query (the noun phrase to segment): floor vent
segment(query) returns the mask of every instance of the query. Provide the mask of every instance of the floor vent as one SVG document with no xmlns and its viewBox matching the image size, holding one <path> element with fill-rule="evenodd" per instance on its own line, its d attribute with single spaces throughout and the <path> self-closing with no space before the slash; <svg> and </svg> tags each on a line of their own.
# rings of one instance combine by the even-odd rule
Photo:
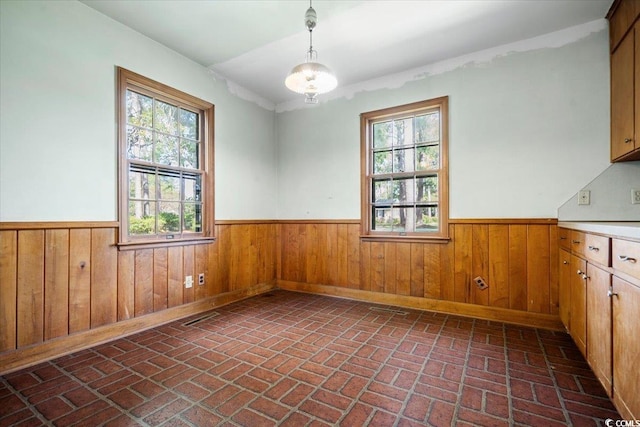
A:
<svg viewBox="0 0 640 427">
<path fill-rule="evenodd" d="M 215 312 L 210 312 L 200 317 L 194 319 L 187 322 L 183 323 L 183 326 L 190 326 L 197 323 L 210 318 L 217 316 L 219 313 Z"/>
<path fill-rule="evenodd" d="M 373 307 L 369 307 L 369 310 L 379 312 L 383 312 L 395 314 L 405 316 L 409 314 L 409 312 L 394 309 L 379 307 L 371 306 Z"/>
</svg>

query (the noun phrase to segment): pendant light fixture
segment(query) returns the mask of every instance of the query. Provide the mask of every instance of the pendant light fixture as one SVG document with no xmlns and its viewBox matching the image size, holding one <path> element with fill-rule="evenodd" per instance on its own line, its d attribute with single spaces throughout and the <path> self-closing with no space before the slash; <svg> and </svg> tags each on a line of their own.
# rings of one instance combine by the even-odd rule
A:
<svg viewBox="0 0 640 427">
<path fill-rule="evenodd" d="M 310 45 L 306 55 L 306 59 L 304 63 L 298 65 L 293 68 L 285 81 L 287 88 L 297 93 L 305 94 L 305 103 L 314 104 L 318 103 L 318 94 L 326 93 L 334 89 L 337 85 L 337 80 L 329 68 L 317 62 L 317 53 L 312 46 L 312 32 L 317 23 L 317 16 L 316 12 L 313 8 L 310 0 L 310 6 L 305 14 L 305 24 L 309 32 Z"/>
</svg>

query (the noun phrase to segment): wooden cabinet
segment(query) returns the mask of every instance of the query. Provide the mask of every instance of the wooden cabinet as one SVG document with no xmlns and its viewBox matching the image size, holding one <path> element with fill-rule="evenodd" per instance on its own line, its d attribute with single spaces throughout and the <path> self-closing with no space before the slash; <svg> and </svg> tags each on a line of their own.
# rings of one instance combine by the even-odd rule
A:
<svg viewBox="0 0 640 427">
<path fill-rule="evenodd" d="M 591 264 L 588 266 L 586 288 L 586 327 L 588 348 L 587 357 L 588 362 L 607 393 L 611 398 L 612 392 L 612 311 L 610 296 L 611 274 L 607 271 Z"/>
<path fill-rule="evenodd" d="M 571 263 L 571 255 L 569 251 L 565 249 L 561 249 L 559 255 L 559 315 L 561 320 L 568 332 L 570 329 L 570 315 L 571 293 L 571 285 L 570 287 L 572 270 Z"/>
<path fill-rule="evenodd" d="M 614 333 L 613 342 L 613 402 L 624 419 L 638 419 L 640 415 L 640 370 L 638 366 L 640 351 L 640 332 L 638 327 L 640 316 L 640 287 L 618 277 L 613 276 L 613 329 Z"/>
<path fill-rule="evenodd" d="M 640 419 L 640 370 L 638 366 L 640 351 L 640 241 L 629 240 L 595 233 L 560 228 L 558 234 L 560 239 L 559 264 L 559 316 L 578 347 L 624 419 Z"/>
<path fill-rule="evenodd" d="M 570 279 L 569 284 L 571 297 L 570 298 L 570 324 L 569 331 L 579 349 L 586 358 L 587 352 L 586 317 L 587 319 L 586 304 L 586 275 L 587 265 L 586 261 L 572 254 L 570 263 L 571 269 Z"/>
<path fill-rule="evenodd" d="M 619 0 L 614 3 L 607 17 L 610 22 L 611 62 L 611 161 L 640 160 L 640 143 L 636 135 L 640 130 L 640 24 L 636 23 L 640 9 L 640 0 Z"/>
</svg>

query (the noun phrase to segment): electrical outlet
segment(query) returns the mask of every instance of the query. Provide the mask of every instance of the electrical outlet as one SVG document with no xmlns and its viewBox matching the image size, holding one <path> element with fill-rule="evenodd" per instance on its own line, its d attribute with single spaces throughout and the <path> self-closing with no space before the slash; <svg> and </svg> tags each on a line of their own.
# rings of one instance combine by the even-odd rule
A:
<svg viewBox="0 0 640 427">
<path fill-rule="evenodd" d="M 205 284 L 205 277 L 204 273 L 200 273 L 198 276 L 198 285 L 202 286 L 203 285 Z"/>
<path fill-rule="evenodd" d="M 631 198 L 631 203 L 634 204 L 640 204 L 640 189 L 632 189 L 631 192 L 632 200 Z"/>
<path fill-rule="evenodd" d="M 481 276 L 479 276 L 473 279 L 476 284 L 480 290 L 484 290 L 484 289 L 488 288 L 488 286 L 487 284 Z"/>
<path fill-rule="evenodd" d="M 192 288 L 193 284 L 193 276 L 186 276 L 185 279 L 185 288 Z"/>
<path fill-rule="evenodd" d="M 589 205 L 590 203 L 590 191 L 588 190 L 580 190 L 578 194 L 578 205 Z"/>
</svg>

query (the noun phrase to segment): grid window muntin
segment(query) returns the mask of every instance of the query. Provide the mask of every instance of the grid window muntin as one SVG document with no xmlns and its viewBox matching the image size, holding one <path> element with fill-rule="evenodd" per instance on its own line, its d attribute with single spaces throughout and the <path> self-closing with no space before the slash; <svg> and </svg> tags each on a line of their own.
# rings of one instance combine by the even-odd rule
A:
<svg viewBox="0 0 640 427">
<path fill-rule="evenodd" d="M 120 215 L 121 221 L 119 245 L 163 245 L 184 242 L 204 242 L 213 240 L 213 105 L 194 97 L 118 67 L 119 94 L 120 158 Z"/>
<path fill-rule="evenodd" d="M 364 160 L 366 164 L 363 171 L 363 236 L 405 236 L 421 238 L 447 238 L 446 228 L 448 209 L 446 138 L 447 138 L 446 119 L 448 99 L 444 97 L 433 100 L 362 114 Z"/>
</svg>

